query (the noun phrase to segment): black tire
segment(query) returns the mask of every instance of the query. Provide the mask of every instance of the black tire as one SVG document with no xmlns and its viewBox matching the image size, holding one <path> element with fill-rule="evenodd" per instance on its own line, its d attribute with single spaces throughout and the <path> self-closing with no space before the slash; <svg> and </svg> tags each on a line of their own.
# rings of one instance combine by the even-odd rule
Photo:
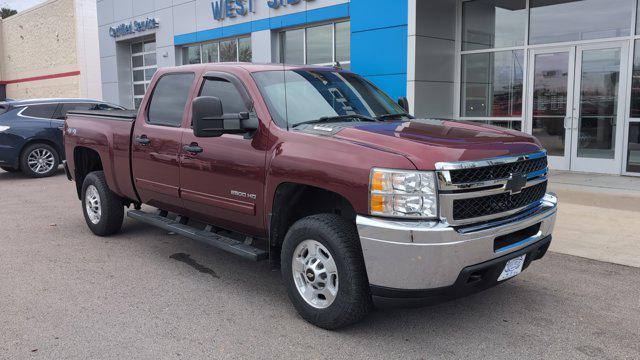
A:
<svg viewBox="0 0 640 360">
<path fill-rule="evenodd" d="M 14 173 L 19 171 L 21 170 L 10 167 L 0 166 L 0 170 L 1 169 L 5 171 L 10 173 Z"/>
<path fill-rule="evenodd" d="M 359 237 L 354 223 L 334 214 L 320 214 L 306 217 L 298 221 L 288 230 L 283 243 L 281 253 L 281 269 L 283 278 L 289 297 L 300 316 L 313 325 L 329 330 L 343 327 L 354 323 L 365 317 L 373 308 Z M 318 242 L 326 248 L 335 262 L 338 274 L 337 296 L 328 307 L 321 309 L 311 306 L 302 296 L 297 288 L 292 269 L 292 263 L 297 246 L 306 240 L 312 239 Z"/>
<path fill-rule="evenodd" d="M 44 143 L 35 143 L 29 145 L 22 151 L 20 159 L 20 170 L 27 176 L 34 178 L 39 178 L 48 177 L 53 175 L 57 172 L 60 162 L 60 158 L 58 153 L 56 149 L 49 145 Z M 53 163 L 50 168 L 47 165 L 47 171 L 42 172 L 38 172 L 33 169 L 29 166 L 29 155 L 35 151 L 45 151 L 51 154 L 53 158 Z"/>
<path fill-rule="evenodd" d="M 122 198 L 110 190 L 106 182 L 103 171 L 95 171 L 87 175 L 84 180 L 82 187 L 82 209 L 87 225 L 94 234 L 100 236 L 107 236 L 117 233 L 121 228 L 124 216 L 124 207 Z M 87 206 L 88 199 L 87 196 L 87 190 L 92 186 L 97 190 L 100 212 L 97 222 L 92 221 Z"/>
</svg>

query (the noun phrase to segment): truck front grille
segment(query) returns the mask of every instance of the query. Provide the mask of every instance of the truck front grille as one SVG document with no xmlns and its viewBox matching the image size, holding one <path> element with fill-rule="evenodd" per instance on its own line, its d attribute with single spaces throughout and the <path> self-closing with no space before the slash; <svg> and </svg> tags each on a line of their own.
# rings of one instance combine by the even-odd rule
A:
<svg viewBox="0 0 640 360">
<path fill-rule="evenodd" d="M 497 214 L 525 207 L 538 202 L 543 198 L 546 193 L 547 183 L 546 181 L 524 189 L 520 193 L 511 195 L 508 193 L 456 200 L 453 201 L 453 220 L 463 220 Z"/>
<path fill-rule="evenodd" d="M 459 226 L 485 222 L 507 217 L 539 204 L 546 194 L 547 186 L 547 157 L 545 152 L 541 151 L 536 153 L 518 156 L 495 158 L 477 161 L 450 163 L 440 163 L 436 164 L 438 179 L 440 218 L 452 225 Z"/>
<path fill-rule="evenodd" d="M 545 170 L 547 167 L 547 157 L 541 157 L 539 158 L 532 159 L 516 162 L 475 168 L 450 171 L 451 179 L 451 184 L 461 184 L 500 179 L 508 178 L 513 173 L 519 173 L 528 174 L 536 171 Z"/>
</svg>

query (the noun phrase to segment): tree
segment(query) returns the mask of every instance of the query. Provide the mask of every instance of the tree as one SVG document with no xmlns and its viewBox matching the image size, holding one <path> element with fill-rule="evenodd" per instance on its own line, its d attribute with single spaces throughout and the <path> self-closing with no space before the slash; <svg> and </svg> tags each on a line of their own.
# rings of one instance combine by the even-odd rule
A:
<svg viewBox="0 0 640 360">
<path fill-rule="evenodd" d="M 3 19 L 4 19 L 10 16 L 17 14 L 17 11 L 13 9 L 2 7 L 0 10 L 0 18 Z"/>
</svg>

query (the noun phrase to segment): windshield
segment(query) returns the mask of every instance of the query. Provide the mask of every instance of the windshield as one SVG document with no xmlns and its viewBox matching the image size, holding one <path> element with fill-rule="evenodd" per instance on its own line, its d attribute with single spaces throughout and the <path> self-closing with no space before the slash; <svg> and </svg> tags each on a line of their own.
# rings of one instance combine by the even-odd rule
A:
<svg viewBox="0 0 640 360">
<path fill-rule="evenodd" d="M 332 117 L 348 115 L 360 115 L 370 117 L 375 117 L 390 114 L 403 114 L 404 110 L 388 96 L 368 81 L 361 77 L 352 73 L 328 70 L 283 70 L 256 72 L 253 75 L 275 121 L 282 127 L 293 127 L 298 124 L 305 123 L 325 117 Z"/>
</svg>

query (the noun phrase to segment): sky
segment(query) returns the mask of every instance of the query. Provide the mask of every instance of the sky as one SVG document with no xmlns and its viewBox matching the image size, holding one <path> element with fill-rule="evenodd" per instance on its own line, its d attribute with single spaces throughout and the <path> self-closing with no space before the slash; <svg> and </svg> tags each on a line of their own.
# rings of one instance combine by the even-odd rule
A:
<svg viewBox="0 0 640 360">
<path fill-rule="evenodd" d="M 0 0 L 0 7 L 6 7 L 20 11 L 27 9 L 41 3 L 45 1 L 46 0 Z"/>
</svg>

